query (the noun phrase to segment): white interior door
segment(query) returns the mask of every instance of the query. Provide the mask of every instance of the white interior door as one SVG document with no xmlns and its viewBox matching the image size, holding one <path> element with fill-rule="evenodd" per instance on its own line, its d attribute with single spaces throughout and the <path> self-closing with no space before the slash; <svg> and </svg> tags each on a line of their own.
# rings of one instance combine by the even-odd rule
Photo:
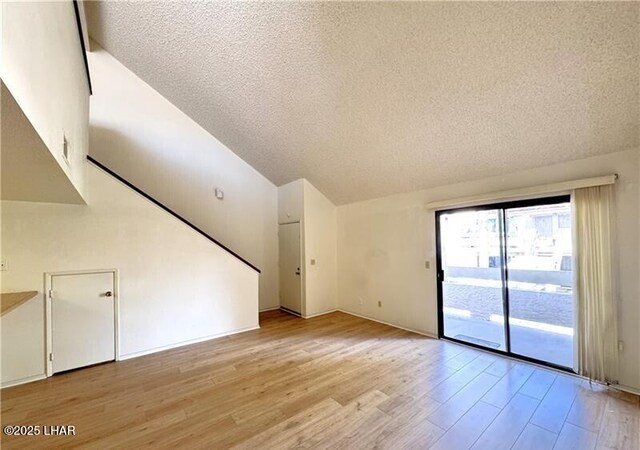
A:
<svg viewBox="0 0 640 450">
<path fill-rule="evenodd" d="M 51 276 L 52 365 L 54 373 L 108 361 L 115 360 L 115 322 L 114 275 L 111 271 L 106 273 L 94 273 Z"/>
<path fill-rule="evenodd" d="M 301 265 L 300 242 L 300 223 L 281 224 L 279 231 L 279 240 L 280 302 L 280 306 L 296 313 L 301 314 Z"/>
</svg>

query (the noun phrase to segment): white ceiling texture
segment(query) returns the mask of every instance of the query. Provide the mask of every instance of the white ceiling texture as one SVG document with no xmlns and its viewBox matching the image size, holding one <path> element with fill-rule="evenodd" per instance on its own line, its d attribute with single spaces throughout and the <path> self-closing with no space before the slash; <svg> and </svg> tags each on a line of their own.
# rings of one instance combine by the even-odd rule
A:
<svg viewBox="0 0 640 450">
<path fill-rule="evenodd" d="M 157 2 L 87 2 L 90 36 L 134 72 L 278 186 L 304 176 L 337 204 L 511 172 L 639 146 L 640 3 L 476 3 L 212 2 Z"/>
</svg>

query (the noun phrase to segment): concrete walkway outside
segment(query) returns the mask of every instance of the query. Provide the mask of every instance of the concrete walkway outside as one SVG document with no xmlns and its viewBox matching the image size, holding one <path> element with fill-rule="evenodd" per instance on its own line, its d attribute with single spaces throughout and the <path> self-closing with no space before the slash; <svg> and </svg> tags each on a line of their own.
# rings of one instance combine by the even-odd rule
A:
<svg viewBox="0 0 640 450">
<path fill-rule="evenodd" d="M 567 335 L 566 331 L 573 328 L 573 301 L 571 295 L 551 292 L 511 290 L 511 317 L 528 322 L 528 327 L 511 322 L 511 349 L 513 353 L 568 367 L 573 367 L 573 336 Z M 453 283 L 444 283 L 444 330 L 446 336 L 498 349 L 505 350 L 504 333 L 504 324 L 498 320 L 503 317 L 501 288 L 476 286 Z M 558 327 L 566 333 L 553 332 L 542 329 L 546 324 Z"/>
</svg>

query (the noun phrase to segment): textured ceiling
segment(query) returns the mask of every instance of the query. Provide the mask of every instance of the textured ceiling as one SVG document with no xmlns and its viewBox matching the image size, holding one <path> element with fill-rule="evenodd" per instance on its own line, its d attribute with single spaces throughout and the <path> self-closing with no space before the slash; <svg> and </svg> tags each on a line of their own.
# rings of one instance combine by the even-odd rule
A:
<svg viewBox="0 0 640 450">
<path fill-rule="evenodd" d="M 90 35 L 119 60 L 278 186 L 303 176 L 339 204 L 627 149 L 639 145 L 640 3 L 277 3 L 87 2 Z"/>
</svg>

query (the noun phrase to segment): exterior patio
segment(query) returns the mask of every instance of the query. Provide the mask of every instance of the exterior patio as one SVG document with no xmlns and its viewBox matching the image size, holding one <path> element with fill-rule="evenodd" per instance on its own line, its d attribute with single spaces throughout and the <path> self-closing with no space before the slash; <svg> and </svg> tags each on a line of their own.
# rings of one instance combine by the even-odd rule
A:
<svg viewBox="0 0 640 450">
<path fill-rule="evenodd" d="M 510 289 L 510 307 L 511 351 L 516 354 L 546 361 L 569 368 L 573 368 L 573 299 L 571 293 L 546 292 L 538 286 L 527 290 Z M 458 281 L 444 283 L 444 328 L 446 336 L 500 350 L 506 350 L 504 339 L 504 318 L 502 306 L 502 289 L 497 286 L 479 286 L 475 283 Z"/>
</svg>

